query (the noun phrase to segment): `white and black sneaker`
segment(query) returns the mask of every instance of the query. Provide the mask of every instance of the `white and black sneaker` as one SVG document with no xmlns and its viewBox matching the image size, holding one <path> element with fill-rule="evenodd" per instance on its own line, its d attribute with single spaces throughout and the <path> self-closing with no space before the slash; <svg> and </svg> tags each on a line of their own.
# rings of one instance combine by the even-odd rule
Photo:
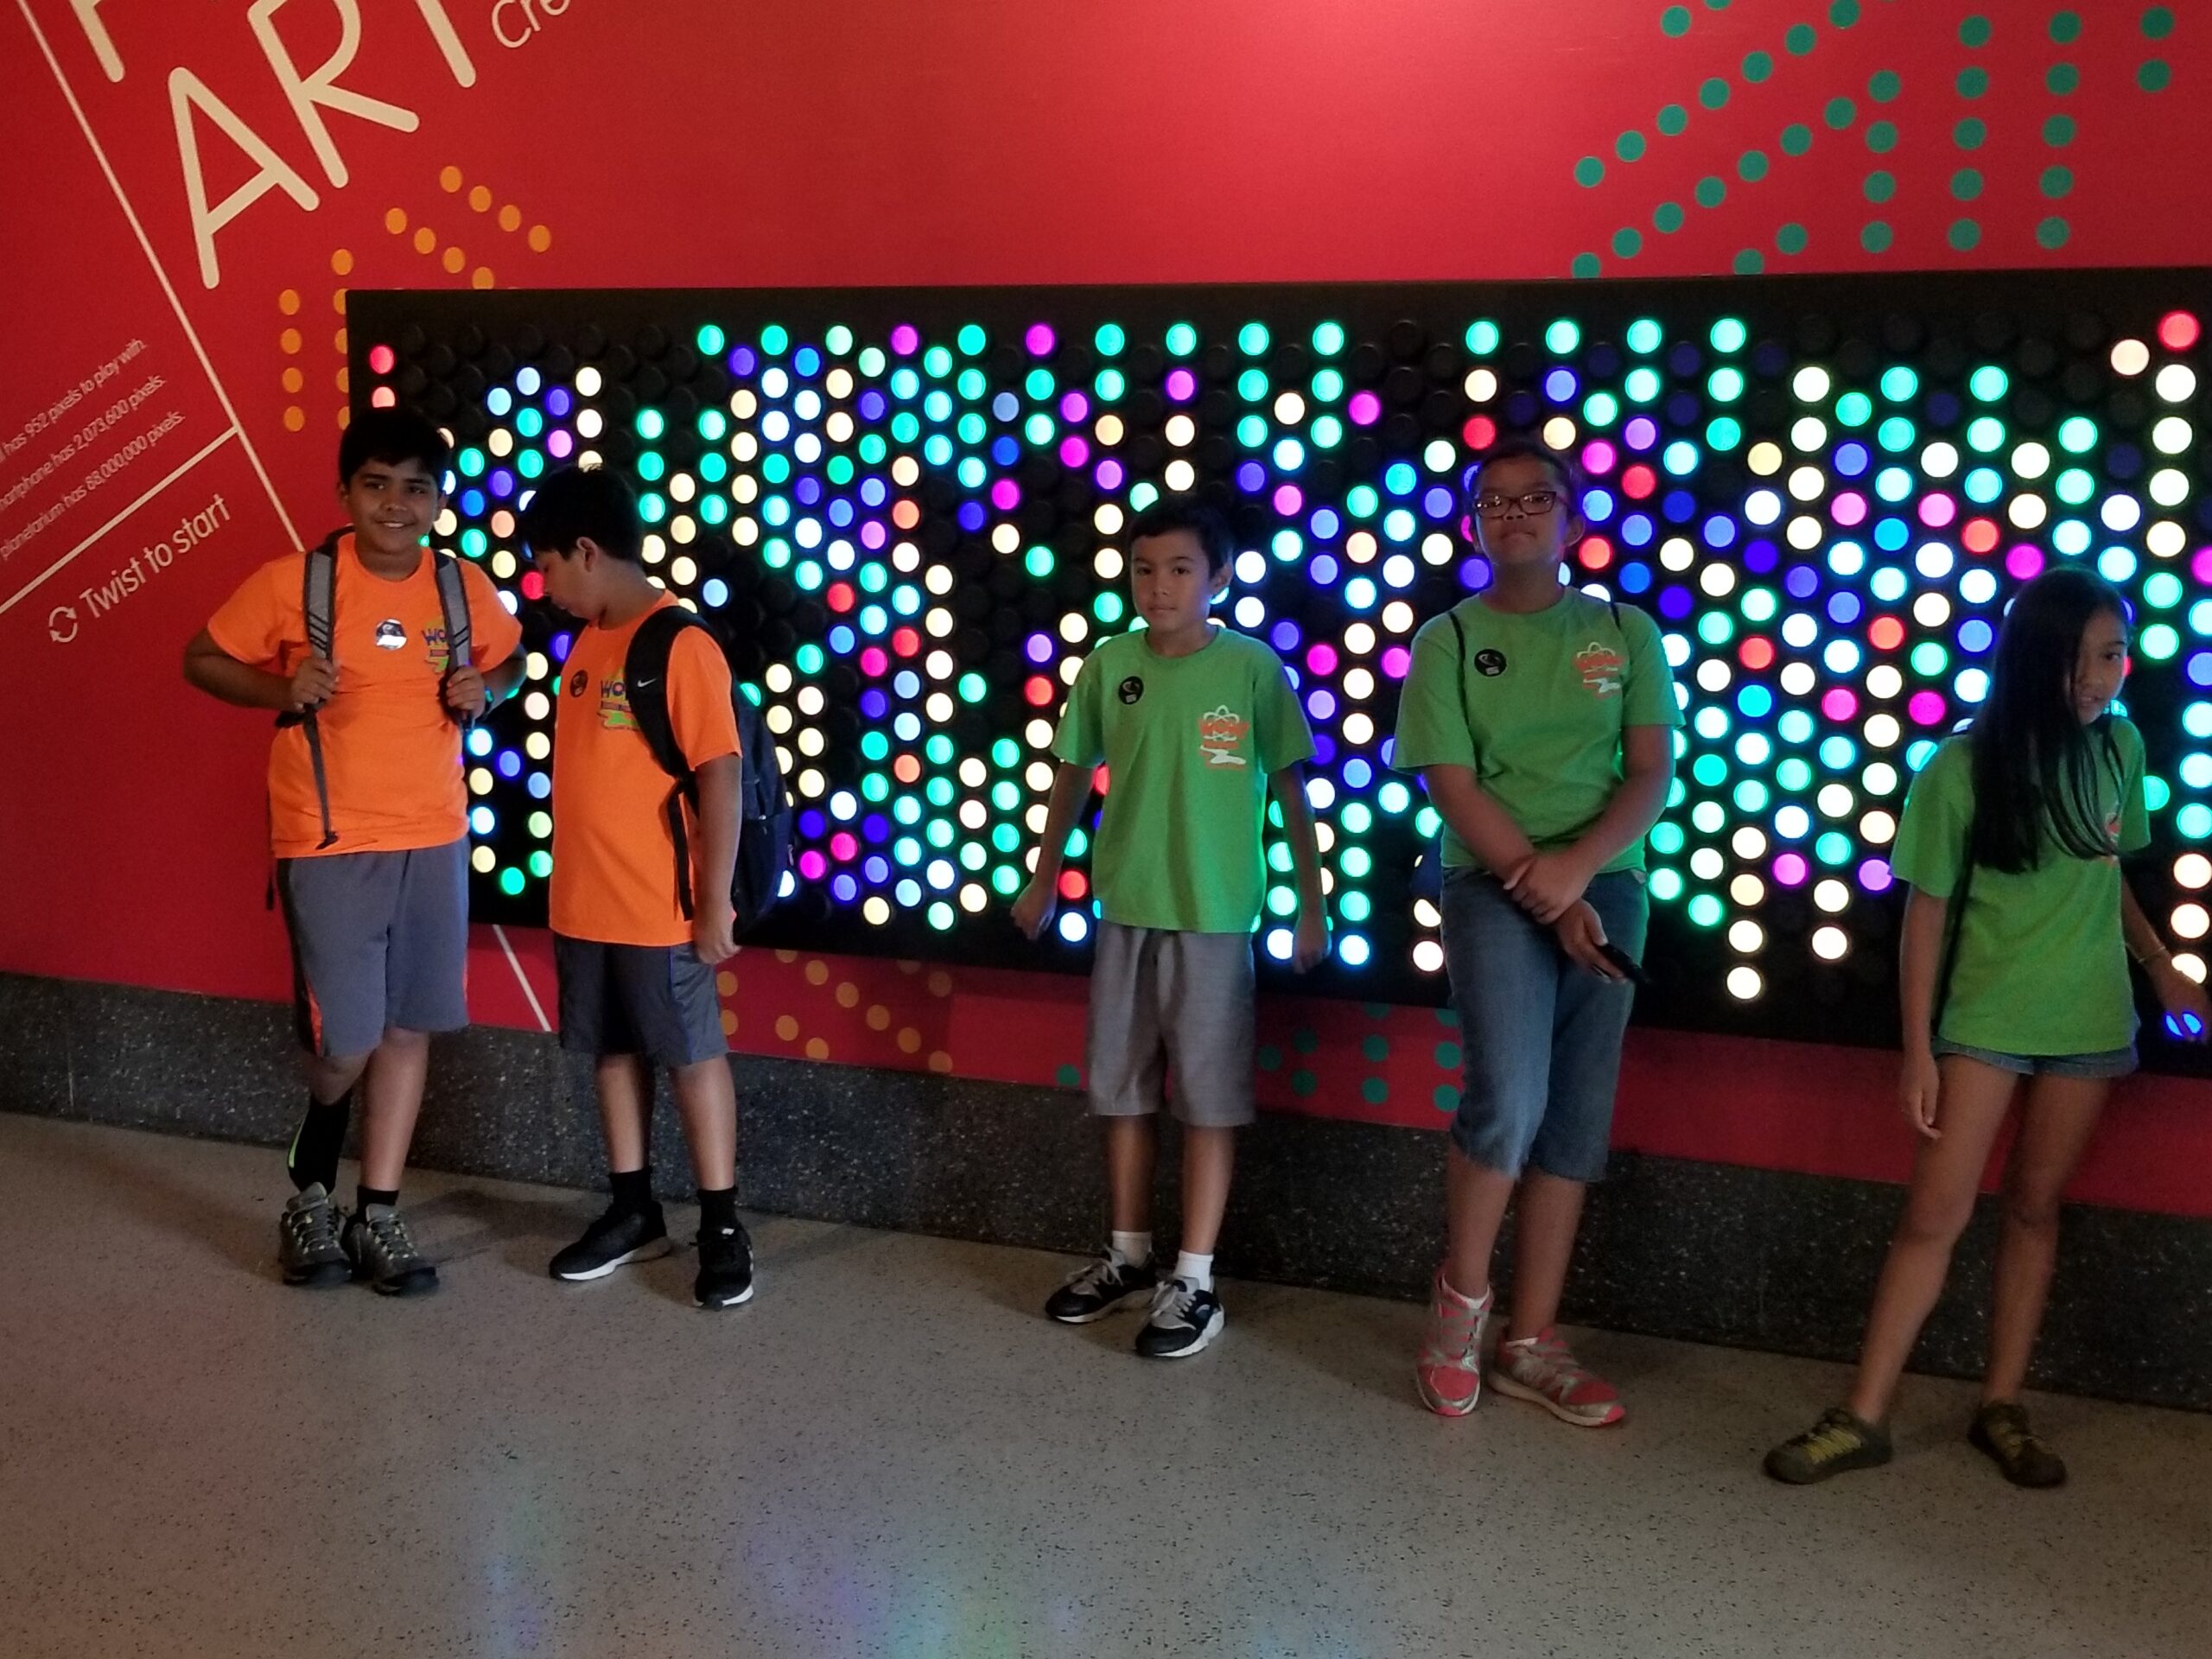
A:
<svg viewBox="0 0 2212 1659">
<path fill-rule="evenodd" d="M 1134 1264 L 1110 1249 L 1075 1274 L 1048 1300 L 1045 1310 L 1048 1317 L 1058 1322 L 1077 1325 L 1093 1322 L 1153 1294 L 1158 1282 L 1156 1268 L 1150 1262 Z"/>
<path fill-rule="evenodd" d="M 716 1309 L 741 1305 L 749 1300 L 755 1292 L 754 1270 L 749 1236 L 741 1223 L 721 1226 L 702 1220 L 697 1240 L 699 1264 L 694 1284 L 695 1303 L 702 1308 Z"/>
<path fill-rule="evenodd" d="M 1202 1351 L 1218 1335 L 1226 1320 L 1221 1302 L 1211 1289 L 1198 1289 L 1179 1278 L 1161 1281 L 1154 1295 L 1151 1313 L 1135 1340 L 1137 1353 L 1146 1357 L 1173 1358 L 1189 1357 Z"/>
<path fill-rule="evenodd" d="M 661 1206 L 657 1202 L 642 1210 L 612 1205 L 587 1228 L 580 1238 L 554 1255 L 548 1269 L 554 1278 L 572 1282 L 589 1281 L 607 1275 L 623 1264 L 667 1255 L 671 1248 Z"/>
</svg>

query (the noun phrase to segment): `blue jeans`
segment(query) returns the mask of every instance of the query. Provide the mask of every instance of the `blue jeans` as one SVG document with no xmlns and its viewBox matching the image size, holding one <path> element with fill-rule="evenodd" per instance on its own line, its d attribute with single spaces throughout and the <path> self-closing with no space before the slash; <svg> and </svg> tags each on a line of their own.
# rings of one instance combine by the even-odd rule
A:
<svg viewBox="0 0 2212 1659">
<path fill-rule="evenodd" d="M 1442 893 L 1442 938 L 1464 1050 L 1464 1088 L 1450 1134 L 1461 1154 L 1484 1167 L 1516 1179 L 1529 1164 L 1560 1179 L 1585 1182 L 1600 1179 L 1605 1170 L 1623 1038 L 1633 1001 L 1633 986 L 1599 976 L 1564 955 L 1552 931 L 1527 917 L 1492 875 L 1470 869 L 1447 871 Z M 1586 893 L 1611 942 L 1640 961 L 1645 944 L 1649 906 L 1641 872 L 1624 871 L 1598 875 Z"/>
</svg>

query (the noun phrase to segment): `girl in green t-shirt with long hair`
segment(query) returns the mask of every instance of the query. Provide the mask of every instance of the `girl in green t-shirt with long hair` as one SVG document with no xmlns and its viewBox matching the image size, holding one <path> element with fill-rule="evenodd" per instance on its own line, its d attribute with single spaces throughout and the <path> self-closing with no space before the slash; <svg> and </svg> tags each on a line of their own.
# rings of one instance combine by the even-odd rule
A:
<svg viewBox="0 0 2212 1659">
<path fill-rule="evenodd" d="M 2178 968 L 2123 880 L 2119 858 L 2148 844 L 2142 741 L 2133 724 L 2110 712 L 2127 671 L 2126 602 L 2110 585 L 2080 569 L 2057 569 L 2033 579 L 2017 594 L 2000 631 L 1986 699 L 1969 731 L 1940 747 L 1911 787 L 1891 863 L 1910 888 L 1900 950 L 1904 1044 L 1898 1103 L 1920 1139 L 1906 1205 L 1878 1285 L 1851 1397 L 1766 1458 L 1770 1475 L 1798 1484 L 1891 1460 L 1886 1418 L 1905 1362 L 1944 1285 L 1954 1245 L 1968 1221 L 1997 1136 L 2023 1092 L 2020 1127 L 2007 1166 L 1983 1397 L 1968 1436 L 2018 1486 L 2056 1486 L 2065 1465 L 2031 1431 L 2018 1400 L 2055 1263 L 2059 1205 L 2116 1078 L 2135 1069 L 2135 1018 L 2126 959 L 2142 964 L 2161 1005 L 2200 1040 L 2212 1016 L 2203 989 Z"/>
</svg>

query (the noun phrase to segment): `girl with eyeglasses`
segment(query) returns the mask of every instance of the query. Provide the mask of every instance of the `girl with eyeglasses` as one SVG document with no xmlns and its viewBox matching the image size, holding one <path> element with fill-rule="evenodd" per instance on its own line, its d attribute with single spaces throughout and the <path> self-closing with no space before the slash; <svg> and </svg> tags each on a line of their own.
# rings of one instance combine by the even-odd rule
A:
<svg viewBox="0 0 2212 1659">
<path fill-rule="evenodd" d="M 1402 696 L 1392 764 L 1418 772 L 1443 823 L 1442 935 L 1465 1071 L 1447 1155 L 1448 1256 L 1437 1272 L 1415 1383 L 1423 1402 L 1440 1415 L 1465 1416 L 1478 1406 L 1484 1382 L 1482 1338 L 1493 1307 L 1491 1260 L 1507 1207 L 1518 1202 L 1512 1311 L 1491 1371 L 1497 1391 L 1541 1405 L 1570 1425 L 1602 1427 L 1625 1416 L 1616 1390 L 1579 1364 L 1554 1325 L 1587 1184 L 1605 1173 L 1620 1055 L 1649 911 L 1643 875 L 1643 840 L 1668 799 L 1681 708 L 1656 625 L 1644 613 L 1567 588 L 1564 560 L 1582 533 L 1576 472 L 1569 459 L 1529 438 L 1506 437 L 1470 470 L 1468 533 L 1492 570 L 1489 586 L 1420 630 Z"/>
</svg>

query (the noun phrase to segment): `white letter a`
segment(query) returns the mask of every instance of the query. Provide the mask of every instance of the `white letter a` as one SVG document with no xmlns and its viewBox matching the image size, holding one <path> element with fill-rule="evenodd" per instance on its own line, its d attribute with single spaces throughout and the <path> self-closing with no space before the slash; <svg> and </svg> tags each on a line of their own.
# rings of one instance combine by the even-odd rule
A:
<svg viewBox="0 0 2212 1659">
<path fill-rule="evenodd" d="M 282 188 L 301 208 L 312 211 L 319 205 L 319 196 L 306 181 L 188 70 L 180 66 L 172 71 L 168 84 L 181 162 L 184 172 L 203 286 L 213 289 L 220 281 L 213 235 L 271 188 Z M 194 119 L 194 108 L 206 114 L 259 169 L 219 204 L 210 207 Z"/>
</svg>

